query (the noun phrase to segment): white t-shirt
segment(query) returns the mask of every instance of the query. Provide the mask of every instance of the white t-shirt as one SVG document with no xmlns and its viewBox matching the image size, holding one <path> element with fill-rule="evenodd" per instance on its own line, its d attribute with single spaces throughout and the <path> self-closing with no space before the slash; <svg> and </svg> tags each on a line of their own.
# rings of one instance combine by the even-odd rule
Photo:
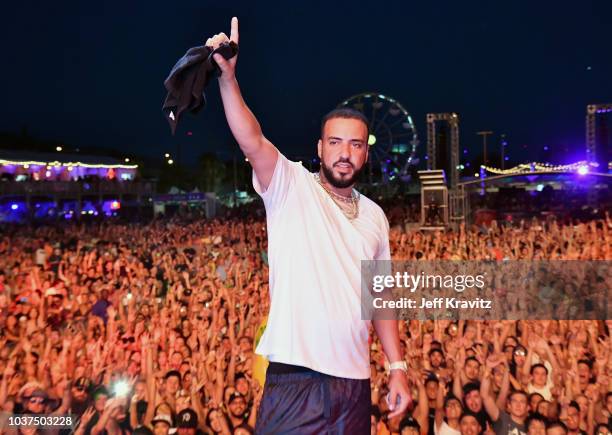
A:
<svg viewBox="0 0 612 435">
<path fill-rule="evenodd" d="M 333 376 L 356 379 L 368 379 L 370 375 L 368 340 L 369 321 L 361 320 L 361 301 L 360 272 L 361 260 L 390 260 L 388 222 L 381 208 L 362 194 L 359 200 L 359 217 L 350 222 L 329 195 L 317 182 L 312 174 L 298 162 L 291 162 L 280 152 L 268 190 L 263 191 L 257 178 L 253 172 L 253 186 L 263 199 L 267 216 L 268 246 L 271 305 L 266 329 L 255 351 L 275 362 L 303 366 Z"/>
<path fill-rule="evenodd" d="M 439 428 L 438 426 L 434 424 L 434 434 L 437 435 L 461 435 L 460 431 L 455 429 L 448 425 L 446 421 L 442 421 L 442 423 Z"/>
<path fill-rule="evenodd" d="M 541 363 L 547 368 L 548 373 L 547 382 L 545 386 L 541 388 L 537 387 L 530 382 L 527 387 L 527 394 L 537 393 L 541 395 L 546 401 L 550 401 L 553 399 L 551 390 L 554 386 L 553 377 L 552 379 L 553 372 L 553 368 L 550 362 L 545 360 L 542 362 L 537 355 L 534 355 L 533 364 Z"/>
<path fill-rule="evenodd" d="M 44 266 L 46 259 L 46 253 L 44 249 L 42 248 L 38 248 L 35 252 L 35 262 L 37 265 Z"/>
</svg>

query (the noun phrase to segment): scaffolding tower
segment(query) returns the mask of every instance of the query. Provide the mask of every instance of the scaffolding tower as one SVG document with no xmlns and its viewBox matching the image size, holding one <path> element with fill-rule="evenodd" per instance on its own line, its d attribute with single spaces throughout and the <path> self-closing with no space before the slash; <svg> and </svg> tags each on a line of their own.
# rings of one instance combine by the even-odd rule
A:
<svg viewBox="0 0 612 435">
<path fill-rule="evenodd" d="M 612 103 L 607 104 L 592 104 L 587 106 L 586 125 L 586 158 L 587 162 L 598 162 L 598 156 L 596 128 L 596 121 L 597 115 L 612 112 Z M 605 172 L 609 168 L 606 167 L 601 169 Z M 610 162 L 604 162 L 606 165 Z"/>
<path fill-rule="evenodd" d="M 457 113 L 451 112 L 449 113 L 427 113 L 427 166 L 428 170 L 437 170 L 444 169 L 450 172 L 448 180 L 450 213 L 450 220 L 456 222 L 465 220 L 464 211 L 465 197 L 464 190 L 459 188 L 459 117 Z M 443 144 L 439 143 L 438 136 L 438 122 L 446 122 L 450 128 L 450 140 Z M 450 162 L 442 162 L 438 161 L 438 151 L 440 146 L 445 146 L 451 149 L 446 150 L 450 155 Z M 449 165 L 445 168 L 445 163 Z"/>
</svg>

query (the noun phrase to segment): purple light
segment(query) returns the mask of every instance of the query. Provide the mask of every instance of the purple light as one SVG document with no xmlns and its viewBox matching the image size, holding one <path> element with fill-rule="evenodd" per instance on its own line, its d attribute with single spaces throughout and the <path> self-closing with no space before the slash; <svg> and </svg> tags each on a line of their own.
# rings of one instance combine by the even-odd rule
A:
<svg viewBox="0 0 612 435">
<path fill-rule="evenodd" d="M 510 158 L 506 156 L 504 159 L 506 161 L 510 160 L 508 159 Z"/>
<path fill-rule="evenodd" d="M 547 151 L 548 151 L 549 147 L 548 146 L 544 146 L 544 150 Z"/>
<path fill-rule="evenodd" d="M 464 154 L 467 154 L 468 152 L 467 148 L 466 150 L 465 148 L 463 151 Z"/>
<path fill-rule="evenodd" d="M 578 169 L 578 174 L 581 175 L 586 175 L 589 171 L 589 169 L 587 165 L 580 165 Z"/>
</svg>

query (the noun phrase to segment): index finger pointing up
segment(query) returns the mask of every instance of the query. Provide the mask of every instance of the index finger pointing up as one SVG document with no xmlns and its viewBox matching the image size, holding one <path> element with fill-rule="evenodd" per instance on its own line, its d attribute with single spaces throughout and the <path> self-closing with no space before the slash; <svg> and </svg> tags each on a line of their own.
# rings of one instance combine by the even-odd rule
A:
<svg viewBox="0 0 612 435">
<path fill-rule="evenodd" d="M 239 41 L 238 21 L 237 17 L 233 17 L 231 21 L 231 26 L 230 41 L 234 41 L 237 45 Z"/>
</svg>

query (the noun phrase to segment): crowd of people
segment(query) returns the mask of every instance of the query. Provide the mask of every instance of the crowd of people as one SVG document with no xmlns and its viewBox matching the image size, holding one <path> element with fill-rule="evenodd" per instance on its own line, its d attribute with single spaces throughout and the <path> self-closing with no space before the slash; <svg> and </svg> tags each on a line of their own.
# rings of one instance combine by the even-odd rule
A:
<svg viewBox="0 0 612 435">
<path fill-rule="evenodd" d="M 253 354 L 269 309 L 266 224 L 261 214 L 210 220 L 162 219 L 143 224 L 108 221 L 2 228 L 0 249 L 0 433 L 62 433 L 60 428 L 10 427 L 8 416 L 46 414 L 75 416 L 71 430 L 81 435 L 169 434 L 252 434 L 262 393 L 262 361 Z M 371 334 L 372 434 L 579 434 L 598 435 L 610 433 L 612 410 L 612 320 L 449 320 L 400 322 L 400 331 L 414 402 L 407 414 L 388 419 L 385 362 L 380 342 Z M 394 218 L 389 239 L 394 260 L 610 260 L 612 256 L 612 219 L 565 223 L 550 220 L 461 228 L 456 231 L 422 232 L 408 229 Z"/>
</svg>

